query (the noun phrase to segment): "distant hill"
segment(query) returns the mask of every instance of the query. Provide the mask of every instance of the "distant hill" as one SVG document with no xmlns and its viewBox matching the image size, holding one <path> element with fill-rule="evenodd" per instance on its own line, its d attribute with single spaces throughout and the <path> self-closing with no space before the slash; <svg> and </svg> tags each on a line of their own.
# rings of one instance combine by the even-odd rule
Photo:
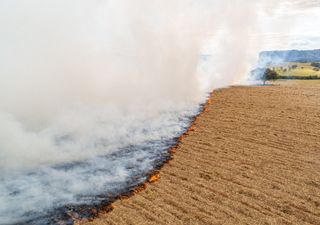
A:
<svg viewBox="0 0 320 225">
<path fill-rule="evenodd" d="M 284 62 L 299 62 L 303 63 L 314 62 L 320 62 L 320 49 L 316 50 L 298 50 L 278 51 L 264 51 L 260 53 L 259 58 L 259 62 L 261 62 L 264 64 L 278 64 Z"/>
</svg>

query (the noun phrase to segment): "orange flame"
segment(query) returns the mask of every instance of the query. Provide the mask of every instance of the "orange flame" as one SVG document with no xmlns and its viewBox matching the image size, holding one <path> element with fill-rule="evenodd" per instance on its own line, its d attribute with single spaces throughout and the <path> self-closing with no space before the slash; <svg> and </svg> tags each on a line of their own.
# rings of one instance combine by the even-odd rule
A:
<svg viewBox="0 0 320 225">
<path fill-rule="evenodd" d="M 139 193 L 140 192 L 141 192 L 146 189 L 146 185 L 144 182 L 143 184 L 137 187 L 134 191 L 135 194 Z"/>
<path fill-rule="evenodd" d="M 168 151 L 172 154 L 176 153 L 177 149 L 177 147 L 173 147 Z"/>
<path fill-rule="evenodd" d="M 159 180 L 160 178 L 160 174 L 155 174 L 151 176 L 148 180 L 149 183 L 153 183 Z"/>
<path fill-rule="evenodd" d="M 188 132 L 192 132 L 196 130 L 194 123 L 188 130 Z"/>
<path fill-rule="evenodd" d="M 177 145 L 173 147 L 168 151 L 171 155 L 175 154 L 179 146 L 179 145 L 183 140 L 185 138 L 190 134 L 188 133 L 195 131 L 196 129 L 196 124 L 200 119 L 200 117 L 196 117 L 193 122 L 189 129 L 184 134 L 179 137 Z M 126 195 L 121 196 L 117 199 L 119 199 L 123 200 L 129 198 L 134 195 L 146 189 L 147 185 L 148 184 L 144 183 L 135 188 L 132 192 Z M 148 178 L 146 182 L 153 183 L 159 180 L 160 176 L 159 172 L 156 172 Z M 208 112 L 208 106 L 212 104 L 212 100 L 210 98 L 214 97 L 213 96 L 213 92 L 212 92 L 203 109 L 203 112 Z M 111 204 L 102 208 L 101 210 L 107 213 L 113 210 L 115 206 Z M 77 224 L 83 224 L 80 222 L 87 222 L 88 219 L 78 219 L 76 215 L 72 215 L 73 219 L 79 223 Z M 92 214 L 98 215 L 99 213 L 100 212 L 96 211 Z M 65 225 L 65 223 L 62 224 Z"/>
<path fill-rule="evenodd" d="M 178 141 L 181 142 L 183 141 L 184 137 L 184 135 L 183 135 L 179 137 Z"/>
</svg>

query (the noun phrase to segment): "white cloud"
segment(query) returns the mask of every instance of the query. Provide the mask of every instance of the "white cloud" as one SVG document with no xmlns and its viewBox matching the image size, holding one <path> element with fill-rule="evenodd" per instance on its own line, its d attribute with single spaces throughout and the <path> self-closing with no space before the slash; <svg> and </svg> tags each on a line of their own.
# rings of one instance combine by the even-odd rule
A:
<svg viewBox="0 0 320 225">
<path fill-rule="evenodd" d="M 259 26 L 258 31 L 252 35 L 253 39 L 251 40 L 262 40 L 261 49 L 289 49 L 293 48 L 298 49 L 311 49 L 320 48 L 320 27 L 317 22 L 320 21 L 320 0 L 310 0 L 306 1 L 302 0 L 286 0 L 280 2 L 273 10 L 271 14 L 266 14 L 260 11 Z"/>
</svg>

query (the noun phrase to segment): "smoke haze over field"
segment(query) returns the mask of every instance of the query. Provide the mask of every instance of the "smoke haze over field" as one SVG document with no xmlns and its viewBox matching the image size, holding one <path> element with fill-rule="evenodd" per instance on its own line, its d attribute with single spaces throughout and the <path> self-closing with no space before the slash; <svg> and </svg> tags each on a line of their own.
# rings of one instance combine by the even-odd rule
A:
<svg viewBox="0 0 320 225">
<path fill-rule="evenodd" d="M 95 0 L 90 2 L 84 1 L 36 1 L 2 1 L 1 24 L 1 49 L 0 118 L 2 122 L 1 132 L 6 138 L 0 143 L 2 158 L 1 169 L 18 167 L 33 166 L 44 163 L 77 160 L 92 154 L 96 149 L 88 148 L 92 140 L 85 140 L 90 136 L 95 136 L 97 117 L 108 118 L 110 107 L 132 116 L 148 109 L 155 113 L 177 105 L 196 105 L 212 87 L 226 86 L 235 80 L 236 73 L 245 73 L 241 59 L 246 58 L 251 49 L 246 40 L 257 24 L 249 24 L 252 17 L 257 17 L 254 9 L 259 3 L 249 4 L 245 2 L 246 7 L 241 7 L 244 1 L 236 1 L 236 8 L 240 8 L 236 15 L 231 6 L 214 1 L 201 1 L 197 4 L 192 1 L 178 0 L 165 4 L 161 1 L 107 1 Z M 227 43 L 217 50 L 219 62 L 210 73 L 217 72 L 224 79 L 214 80 L 203 79 L 197 74 L 199 59 L 205 41 L 212 39 L 215 35 L 230 38 Z M 72 146 L 62 145 L 64 149 L 59 145 L 58 149 L 54 139 L 69 134 L 73 137 Z M 216 18 L 226 15 L 232 18 L 221 23 L 227 29 L 220 33 L 221 21 Z M 247 25 L 244 31 L 235 26 L 240 20 Z M 228 60 L 233 64 L 230 68 Z M 249 18 L 242 17 L 249 14 Z"/>
<path fill-rule="evenodd" d="M 17 218 L 24 218 L 35 212 L 45 211 L 68 203 L 79 203 L 77 196 L 87 193 L 94 195 L 115 187 L 132 175 L 130 169 L 134 164 L 137 171 L 150 171 L 158 153 L 169 147 L 167 142 L 180 135 L 188 124 L 187 118 L 196 114 L 199 104 L 204 101 L 208 91 L 244 80 L 261 49 L 280 46 L 286 48 L 299 41 L 296 33 L 303 30 L 296 12 L 312 25 L 317 18 L 318 0 L 309 5 L 301 1 L 258 1 L 236 0 L 231 1 L 205 0 L 198 1 L 188 0 L 139 0 L 135 1 L 125 0 L 28 0 L 2 0 L 0 4 L 0 190 L 0 224 L 19 222 Z M 317 44 L 316 32 L 320 28 L 309 29 L 308 38 L 300 38 Z M 85 161 L 87 166 L 67 169 L 56 166 Z M 128 155 L 119 154 L 129 146 L 141 146 Z M 287 27 L 287 17 L 295 18 L 296 26 Z M 59 187 L 59 182 L 68 181 L 67 187 Z M 112 153 L 119 157 L 117 161 L 110 160 Z M 146 146 L 155 151 L 141 151 Z M 41 195 L 45 189 L 47 194 Z"/>
</svg>

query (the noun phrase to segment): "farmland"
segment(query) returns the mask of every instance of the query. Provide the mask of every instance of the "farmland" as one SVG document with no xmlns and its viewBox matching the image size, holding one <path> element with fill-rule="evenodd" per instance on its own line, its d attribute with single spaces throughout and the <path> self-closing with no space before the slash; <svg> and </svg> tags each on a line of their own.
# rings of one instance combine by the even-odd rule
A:
<svg viewBox="0 0 320 225">
<path fill-rule="evenodd" d="M 311 63 L 304 63 L 286 62 L 288 63 L 283 63 L 279 65 L 275 66 L 269 66 L 270 69 L 274 70 L 282 77 L 311 77 L 320 79 L 320 68 L 316 67 L 311 65 Z"/>
</svg>

